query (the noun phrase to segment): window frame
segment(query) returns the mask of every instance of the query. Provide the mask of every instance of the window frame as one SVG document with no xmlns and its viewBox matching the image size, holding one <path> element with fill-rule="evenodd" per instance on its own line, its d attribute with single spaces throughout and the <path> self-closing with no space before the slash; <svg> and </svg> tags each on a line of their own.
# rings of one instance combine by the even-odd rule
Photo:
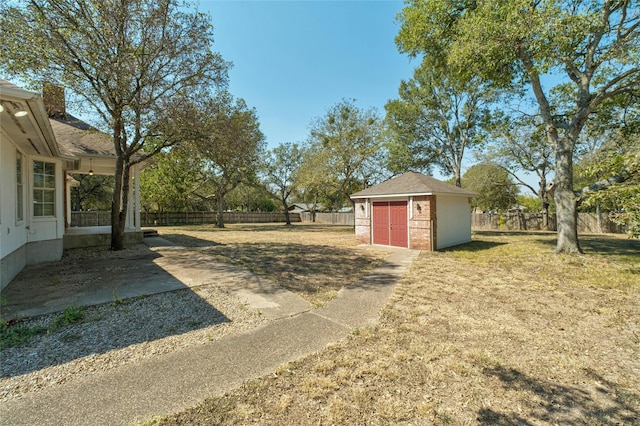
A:
<svg viewBox="0 0 640 426">
<path fill-rule="evenodd" d="M 25 178 L 25 156 L 18 150 L 16 150 L 16 187 L 15 185 L 16 192 L 15 196 L 16 202 L 15 221 L 17 226 L 23 223 L 25 218 Z"/>
<path fill-rule="evenodd" d="M 41 160 L 33 160 L 33 184 L 32 189 L 33 199 L 33 218 L 41 218 L 56 217 L 56 164 L 54 163 Z M 37 163 L 42 164 L 41 171 L 37 171 Z"/>
</svg>

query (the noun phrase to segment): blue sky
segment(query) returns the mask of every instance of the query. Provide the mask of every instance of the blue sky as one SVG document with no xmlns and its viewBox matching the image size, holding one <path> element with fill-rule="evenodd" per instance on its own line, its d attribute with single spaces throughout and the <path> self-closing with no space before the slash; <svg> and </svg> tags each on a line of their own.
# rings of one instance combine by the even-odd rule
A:
<svg viewBox="0 0 640 426">
<path fill-rule="evenodd" d="M 418 62 L 398 53 L 394 40 L 399 28 L 394 16 L 402 9 L 403 1 L 233 1 L 201 0 L 199 10 L 210 13 L 214 29 L 214 49 L 234 65 L 230 72 L 230 92 L 237 97 L 244 98 L 248 105 L 256 108 L 269 148 L 284 142 L 300 142 L 308 137 L 310 124 L 315 117 L 323 116 L 329 108 L 343 98 L 356 99 L 356 104 L 362 108 L 375 107 L 383 116 L 385 102 L 396 97 L 401 79 L 410 79 Z"/>
<path fill-rule="evenodd" d="M 365 109 L 374 107 L 382 117 L 385 113 L 384 106 L 388 100 L 397 98 L 400 81 L 412 78 L 414 69 L 419 65 L 419 59 L 412 59 L 398 52 L 395 41 L 399 28 L 395 18 L 405 4 L 399 0 L 364 0 L 356 1 L 334 0 L 225 0 L 201 0 L 199 9 L 210 14 L 214 28 L 214 49 L 235 66 L 229 71 L 229 90 L 234 96 L 243 98 L 250 107 L 256 108 L 269 149 L 285 142 L 303 142 L 309 135 L 309 127 L 314 118 L 323 116 L 329 108 L 343 98 L 356 99 L 356 105 Z M 467 151 L 462 172 L 475 162 L 473 152 Z M 437 179 L 449 179 L 436 168 L 432 171 Z"/>
</svg>

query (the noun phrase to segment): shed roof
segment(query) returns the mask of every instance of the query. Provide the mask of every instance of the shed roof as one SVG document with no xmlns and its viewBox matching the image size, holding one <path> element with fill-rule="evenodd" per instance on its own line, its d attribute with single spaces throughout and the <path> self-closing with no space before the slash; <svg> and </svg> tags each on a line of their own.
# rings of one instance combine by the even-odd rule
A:
<svg viewBox="0 0 640 426">
<path fill-rule="evenodd" d="M 354 199 L 359 198 L 370 198 L 396 196 L 443 194 L 472 197 L 476 195 L 475 193 L 449 184 L 429 176 L 414 172 L 408 172 L 376 185 L 351 195 L 350 198 Z"/>
</svg>

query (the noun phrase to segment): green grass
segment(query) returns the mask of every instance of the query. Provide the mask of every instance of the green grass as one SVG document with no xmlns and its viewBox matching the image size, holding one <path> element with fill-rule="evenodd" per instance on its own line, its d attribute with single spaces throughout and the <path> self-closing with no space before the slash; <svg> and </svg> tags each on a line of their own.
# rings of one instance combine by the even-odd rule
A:
<svg viewBox="0 0 640 426">
<path fill-rule="evenodd" d="M 0 348 L 2 350 L 24 344 L 34 337 L 39 335 L 44 334 L 48 331 L 48 327 L 38 326 L 31 327 L 16 325 L 11 325 L 4 321 L 0 326 Z"/>
<path fill-rule="evenodd" d="M 84 321 L 84 313 L 86 308 L 82 307 L 69 306 L 59 315 L 55 316 L 48 326 L 41 325 L 33 326 L 27 326 L 21 325 L 19 321 L 14 323 L 4 322 L 0 323 L 0 350 L 1 350 L 26 344 L 33 338 L 39 335 L 51 333 L 69 325 Z"/>
</svg>

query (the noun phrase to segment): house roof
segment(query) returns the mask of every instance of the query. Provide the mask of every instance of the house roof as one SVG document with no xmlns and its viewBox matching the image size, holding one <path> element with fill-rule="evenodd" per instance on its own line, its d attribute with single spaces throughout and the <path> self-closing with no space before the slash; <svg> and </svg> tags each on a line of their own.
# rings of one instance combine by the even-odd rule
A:
<svg viewBox="0 0 640 426">
<path fill-rule="evenodd" d="M 476 195 L 472 192 L 441 181 L 429 176 L 414 172 L 408 172 L 351 195 L 350 198 L 354 199 L 359 198 L 374 198 L 394 196 L 411 196 L 420 195 L 443 194 L 472 197 Z"/>
<path fill-rule="evenodd" d="M 310 211 L 315 209 L 316 211 L 323 210 L 324 206 L 320 204 L 306 203 L 293 203 L 289 205 L 289 211 L 298 209 L 302 211 Z"/>
<path fill-rule="evenodd" d="M 104 174 L 114 174 L 116 155 L 112 137 L 81 120 L 67 113 L 64 109 L 64 91 L 53 94 L 59 96 L 62 92 L 62 102 L 51 109 L 51 99 L 41 94 L 25 90 L 5 80 L 0 79 L 0 131 L 18 143 L 28 155 L 44 155 L 62 158 L 64 170 L 71 172 Z M 140 164 L 144 167 L 148 164 L 144 161 Z M 15 112 L 22 112 L 17 117 Z M 141 155 L 135 159 L 143 159 Z"/>
<path fill-rule="evenodd" d="M 98 130 L 81 120 L 73 116 L 66 114 L 63 118 L 59 117 L 51 117 L 49 120 L 59 146 L 64 154 L 77 157 L 116 157 L 115 150 L 111 136 Z"/>
</svg>

